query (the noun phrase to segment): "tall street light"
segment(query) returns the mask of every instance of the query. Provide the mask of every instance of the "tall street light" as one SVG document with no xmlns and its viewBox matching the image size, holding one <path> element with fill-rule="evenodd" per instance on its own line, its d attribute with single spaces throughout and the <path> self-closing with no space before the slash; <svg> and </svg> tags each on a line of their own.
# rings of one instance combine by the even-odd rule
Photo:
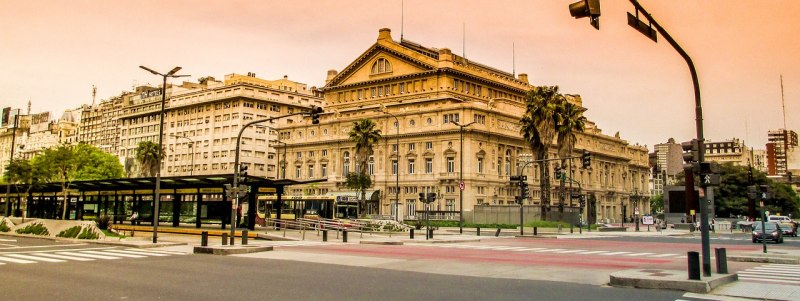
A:
<svg viewBox="0 0 800 301">
<path fill-rule="evenodd" d="M 393 208 L 394 207 L 392 211 L 394 216 L 395 221 L 399 221 L 399 161 L 399 124 L 399 119 L 393 114 L 386 111 L 385 105 L 381 105 L 375 112 L 379 112 L 390 116 L 395 119 L 396 129 L 396 138 L 397 152 L 398 162 L 396 176 L 396 183 L 395 192 L 396 196 Z"/>
<path fill-rule="evenodd" d="M 155 188 L 154 208 L 153 227 L 153 235 L 152 239 L 153 243 L 157 243 L 157 235 L 159 220 L 160 189 L 161 175 L 161 161 L 163 153 L 162 145 L 163 131 L 163 122 L 165 109 L 166 91 L 166 82 L 168 77 L 175 78 L 191 76 L 189 75 L 175 75 L 182 67 L 176 67 L 165 74 L 160 73 L 144 66 L 138 66 L 141 68 L 155 75 L 161 76 L 163 78 L 161 95 L 161 108 L 159 116 L 158 154 L 157 159 L 157 168 Z"/>
<path fill-rule="evenodd" d="M 459 233 L 463 233 L 463 190 L 465 189 L 465 185 L 463 181 L 463 131 L 465 127 L 469 127 L 476 122 L 474 121 L 464 125 L 462 125 L 455 121 L 450 121 L 452 123 L 460 128 L 460 155 L 459 178 L 459 187 L 460 191 L 459 196 L 459 208 L 460 212 L 459 219 Z"/>
<path fill-rule="evenodd" d="M 194 165 L 194 147 L 195 143 L 192 139 L 185 136 L 186 135 L 181 136 L 174 134 L 170 134 L 171 137 L 187 139 L 189 141 L 191 164 L 190 172 L 190 176 L 193 175 Z"/>
<path fill-rule="evenodd" d="M 698 144 L 698 163 L 702 164 L 704 161 L 705 148 L 701 98 L 698 76 L 695 67 L 691 58 L 685 51 L 671 36 L 644 8 L 637 0 L 630 0 L 636 10 L 636 17 L 628 12 L 628 24 L 652 40 L 657 42 L 657 33 L 660 33 L 667 41 L 680 55 L 684 59 L 688 66 L 692 80 L 694 91 L 696 132 Z M 708 222 L 708 210 L 706 197 L 701 197 L 699 202 L 700 206 L 701 222 L 701 245 L 703 274 L 708 277 L 711 276 L 710 249 Z M 600 6 L 600 0 L 582 0 L 574 3 L 570 5 L 570 14 L 577 19 L 578 18 L 589 17 L 591 23 L 595 28 L 599 29 Z M 648 20 L 649 25 L 638 19 L 639 12 Z"/>
</svg>

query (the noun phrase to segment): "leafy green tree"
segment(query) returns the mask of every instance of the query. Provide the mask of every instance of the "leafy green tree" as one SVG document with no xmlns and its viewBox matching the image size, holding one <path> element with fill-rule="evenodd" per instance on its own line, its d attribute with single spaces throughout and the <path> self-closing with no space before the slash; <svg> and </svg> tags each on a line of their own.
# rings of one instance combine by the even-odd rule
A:
<svg viewBox="0 0 800 301">
<path fill-rule="evenodd" d="M 67 207 L 68 202 L 67 193 L 70 183 L 75 180 L 76 173 L 77 169 L 76 158 L 71 146 L 61 145 L 61 146 L 45 149 L 43 153 L 33 158 L 33 167 L 42 171 L 44 180 L 48 182 L 57 182 L 61 184 L 61 188 L 63 200 L 62 205 L 62 219 L 66 219 Z"/>
<path fill-rule="evenodd" d="M 20 186 L 24 187 L 25 195 L 21 202 L 21 212 L 22 222 L 24 223 L 27 211 L 27 204 L 30 198 L 29 194 L 31 190 L 41 184 L 43 176 L 41 170 L 35 169 L 29 160 L 23 159 L 13 159 L 6 167 L 4 178 L 6 182 L 15 185 L 17 191 L 20 191 Z"/>
<path fill-rule="evenodd" d="M 141 141 L 135 150 L 135 157 L 140 166 L 140 176 L 145 177 L 152 177 L 156 175 L 158 171 L 158 159 L 160 155 L 163 161 L 164 155 L 163 147 L 160 151 L 158 145 L 159 144 L 149 141 Z"/>
<path fill-rule="evenodd" d="M 373 146 L 381 139 L 381 130 L 375 129 L 376 123 L 370 119 L 363 119 L 353 123 L 353 126 L 348 134 L 350 141 L 355 142 L 356 158 L 358 165 L 356 175 L 347 174 L 346 185 L 348 188 L 360 191 L 360 195 L 359 207 L 363 210 L 365 206 L 365 189 L 372 186 L 370 177 L 368 173 L 368 162 L 369 158 L 373 153 Z"/>
<path fill-rule="evenodd" d="M 558 92 L 558 86 L 544 86 L 540 87 L 535 87 L 527 93 L 525 101 L 525 111 L 520 120 L 521 127 L 520 132 L 525 140 L 529 145 L 536 160 L 541 162 L 548 158 L 548 151 L 556 135 L 556 122 L 553 117 L 563 96 Z M 549 169 L 546 164 L 542 164 L 542 168 L 540 168 L 541 214 L 542 218 L 546 220 L 546 213 L 550 203 Z"/>
<path fill-rule="evenodd" d="M 585 124 L 587 120 L 583 113 L 586 109 L 567 101 L 565 97 L 558 97 L 558 103 L 553 117 L 555 121 L 556 138 L 558 147 L 558 153 L 561 158 L 562 166 L 567 166 L 567 159 L 563 159 L 573 155 L 574 147 L 577 141 L 576 132 L 583 132 L 585 129 Z M 563 212 L 564 208 L 564 193 L 562 193 L 559 203 L 559 212 Z M 565 188 L 565 179 L 561 178 L 561 186 L 562 192 Z M 569 170 L 571 170 L 571 164 L 569 164 Z"/>
<path fill-rule="evenodd" d="M 121 178 L 123 174 L 123 168 L 116 156 L 101 150 L 93 146 L 86 144 L 80 144 L 72 148 L 75 153 L 77 172 L 75 178 L 77 180 L 95 180 L 106 179 Z"/>
<path fill-rule="evenodd" d="M 664 210 L 664 198 L 663 194 L 660 194 L 653 196 L 650 201 L 651 214 L 652 213 L 656 213 L 663 212 Z"/>
</svg>

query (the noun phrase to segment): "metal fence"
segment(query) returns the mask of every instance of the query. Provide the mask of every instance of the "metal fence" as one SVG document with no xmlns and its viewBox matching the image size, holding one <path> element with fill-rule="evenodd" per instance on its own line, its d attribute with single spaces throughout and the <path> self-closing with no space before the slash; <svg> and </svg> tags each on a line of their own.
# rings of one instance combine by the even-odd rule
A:
<svg viewBox="0 0 800 301">
<path fill-rule="evenodd" d="M 475 206 L 474 211 L 464 211 L 464 221 L 468 223 L 481 224 L 490 224 L 494 223 L 503 224 L 519 224 L 520 214 L 520 206 L 481 205 L 483 206 Z M 580 219 L 579 208 L 565 208 L 563 213 L 558 212 L 557 207 L 551 207 L 551 211 L 547 212 L 547 220 L 552 221 L 560 221 L 577 224 Z M 541 206 L 530 205 L 532 206 L 522 206 L 524 223 L 537 220 L 542 220 L 541 215 Z"/>
</svg>

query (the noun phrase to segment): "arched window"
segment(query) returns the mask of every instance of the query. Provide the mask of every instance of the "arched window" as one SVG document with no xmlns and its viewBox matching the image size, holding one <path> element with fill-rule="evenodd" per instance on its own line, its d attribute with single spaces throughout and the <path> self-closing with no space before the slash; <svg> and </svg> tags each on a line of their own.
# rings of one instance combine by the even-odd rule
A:
<svg viewBox="0 0 800 301">
<path fill-rule="evenodd" d="M 388 60 L 384 58 L 378 58 L 373 64 L 371 68 L 371 74 L 387 73 L 392 71 L 391 65 L 390 64 Z"/>
<path fill-rule="evenodd" d="M 349 152 L 345 151 L 343 154 L 343 175 L 346 176 L 349 174 L 350 162 L 350 157 Z"/>
</svg>

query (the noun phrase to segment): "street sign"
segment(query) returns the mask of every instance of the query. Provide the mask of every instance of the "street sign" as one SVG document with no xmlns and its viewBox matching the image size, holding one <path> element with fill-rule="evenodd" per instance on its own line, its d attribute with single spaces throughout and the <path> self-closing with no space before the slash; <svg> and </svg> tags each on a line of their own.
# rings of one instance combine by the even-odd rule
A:
<svg viewBox="0 0 800 301">
<path fill-rule="evenodd" d="M 720 184 L 720 175 L 716 174 L 704 174 L 702 178 L 702 184 L 707 186 L 718 185 Z"/>
<path fill-rule="evenodd" d="M 465 184 L 464 182 L 460 182 L 459 185 L 460 190 L 462 190 L 462 192 L 465 188 Z"/>
<path fill-rule="evenodd" d="M 647 225 L 652 225 L 654 224 L 654 220 L 653 216 L 643 216 L 642 219 L 642 224 Z"/>
<path fill-rule="evenodd" d="M 523 175 L 519 176 L 510 176 L 510 180 L 513 181 L 527 181 L 527 176 Z"/>
</svg>

